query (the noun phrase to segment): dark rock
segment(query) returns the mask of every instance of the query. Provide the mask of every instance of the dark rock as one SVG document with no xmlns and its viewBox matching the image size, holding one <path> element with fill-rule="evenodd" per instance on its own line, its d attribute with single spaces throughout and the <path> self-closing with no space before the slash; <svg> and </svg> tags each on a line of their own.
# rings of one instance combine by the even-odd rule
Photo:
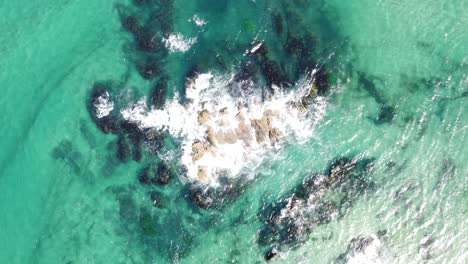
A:
<svg viewBox="0 0 468 264">
<path fill-rule="evenodd" d="M 163 197 L 161 193 L 157 191 L 153 191 L 149 193 L 149 198 L 151 201 L 154 207 L 161 208 L 165 207 L 164 206 Z"/>
<path fill-rule="evenodd" d="M 272 250 L 268 251 L 266 255 L 265 254 L 265 259 L 266 261 L 270 261 L 274 260 L 278 258 L 278 252 L 274 247 Z"/>
<path fill-rule="evenodd" d="M 267 56 L 269 52 L 267 45 L 263 42 L 257 43 L 259 42 L 255 43 L 254 43 L 248 53 L 250 55 L 256 56 L 262 59 L 265 59 Z"/>
<path fill-rule="evenodd" d="M 112 111 L 109 115 L 102 117 L 98 117 L 98 113 L 96 107 L 96 105 L 100 104 L 100 98 L 104 98 L 111 97 L 109 91 L 111 87 L 110 84 L 99 82 L 94 84 L 92 89 L 89 101 L 87 103 L 87 107 L 91 117 L 99 129 L 105 133 L 110 133 L 117 134 L 119 131 L 119 123 L 116 117 L 112 114 L 116 111 Z M 110 101 L 113 98 L 109 98 Z"/>
<path fill-rule="evenodd" d="M 287 77 L 280 65 L 275 61 L 269 60 L 265 60 L 262 64 L 262 71 L 267 83 L 268 88 L 272 86 L 270 85 L 275 85 L 281 87 L 287 86 L 289 82 L 288 83 Z"/>
<path fill-rule="evenodd" d="M 152 213 L 146 208 L 141 208 L 139 219 L 139 223 L 141 228 L 142 234 L 146 236 L 154 236 L 157 234 L 156 225 L 155 221 L 154 221 Z"/>
<path fill-rule="evenodd" d="M 392 106 L 385 104 L 384 104 L 380 107 L 379 112 L 379 114 L 376 120 L 375 121 L 376 124 L 380 124 L 387 123 L 392 121 L 395 115 L 395 108 Z"/>
<path fill-rule="evenodd" d="M 272 14 L 272 25 L 274 30 L 276 34 L 280 35 L 282 34 L 284 29 L 283 26 L 283 19 L 280 13 L 276 11 L 275 10 Z"/>
<path fill-rule="evenodd" d="M 250 80 L 254 78 L 258 71 L 258 67 L 257 66 L 254 62 L 250 61 L 243 61 L 240 66 L 234 78 L 234 80 L 238 82 L 248 80 Z"/>
<path fill-rule="evenodd" d="M 199 189 L 192 189 L 189 197 L 191 202 L 203 209 L 208 209 L 212 207 L 213 205 L 213 199 L 207 195 L 207 193 Z"/>
<path fill-rule="evenodd" d="M 127 137 L 123 135 L 119 135 L 118 139 L 117 140 L 117 157 L 120 161 L 124 162 L 128 161 L 131 156 L 131 150 L 130 143 Z"/>
<path fill-rule="evenodd" d="M 368 76 L 364 73 L 362 72 L 358 72 L 358 81 L 360 85 L 360 87 L 367 91 L 368 92 L 370 96 L 372 96 L 379 105 L 383 105 L 385 104 L 385 100 L 384 99 L 380 93 L 376 85 L 377 80 L 378 81 L 383 84 L 383 81 L 375 77 Z"/>
<path fill-rule="evenodd" d="M 133 34 L 139 34 L 139 32 L 141 29 L 137 18 L 133 16 L 126 16 L 122 17 L 121 21 L 123 28 Z"/>
<path fill-rule="evenodd" d="M 355 238 L 354 238 L 351 240 L 350 247 L 354 252 L 360 252 L 360 253 L 364 252 L 367 247 L 374 241 L 374 238 L 372 236 L 360 237 L 362 236 Z"/>
<path fill-rule="evenodd" d="M 168 82 L 169 78 L 165 75 L 160 78 L 158 82 L 155 86 L 151 95 L 151 102 L 155 107 L 159 109 L 163 108 L 166 98 L 168 86 Z"/>
<path fill-rule="evenodd" d="M 386 235 L 387 234 L 387 230 L 385 229 L 381 230 L 378 230 L 377 235 L 377 237 L 381 238 L 382 237 Z"/>
<path fill-rule="evenodd" d="M 156 184 L 163 185 L 167 185 L 170 181 L 172 177 L 172 174 L 169 167 L 163 162 L 161 162 L 158 167 L 157 174 L 157 176 L 154 183 Z"/>
<path fill-rule="evenodd" d="M 303 39 L 293 36 L 288 36 L 288 38 L 286 42 L 285 47 L 286 54 L 290 55 L 303 56 L 307 50 L 306 43 L 304 43 Z"/>
<path fill-rule="evenodd" d="M 160 62 L 155 58 L 147 58 L 146 60 L 137 63 L 137 69 L 140 74 L 144 79 L 151 80 L 153 79 L 162 73 L 162 68 L 161 70 Z"/>
<path fill-rule="evenodd" d="M 159 36 L 146 27 L 142 27 L 135 35 L 135 38 L 137 43 L 137 47 L 142 51 L 150 53 L 154 53 L 160 51 L 163 47 L 161 39 Z"/>
<path fill-rule="evenodd" d="M 120 123 L 120 125 L 121 131 L 126 134 L 136 134 L 140 132 L 140 131 L 137 124 L 132 122 L 130 122 L 126 120 L 125 120 Z"/>
<path fill-rule="evenodd" d="M 349 208 L 352 204 L 362 192 L 372 184 L 366 177 L 371 167 L 373 159 L 361 159 L 361 160 L 345 158 L 341 158 L 334 161 L 324 174 L 316 174 L 289 192 L 286 197 L 265 206 L 260 210 L 258 215 L 263 224 L 258 236 L 257 242 L 259 245 L 296 247 L 307 241 L 311 233 L 318 226 L 326 224 L 344 214 L 343 210 Z M 335 198 L 330 197 L 329 193 L 333 193 Z"/>
<path fill-rule="evenodd" d="M 138 145 L 139 146 L 134 146 L 132 150 L 132 159 L 137 162 L 140 162 L 143 156 L 142 151 L 140 146 Z"/>
<path fill-rule="evenodd" d="M 330 85 L 329 75 L 327 71 L 324 67 L 319 67 L 317 71 L 314 75 L 314 82 L 318 90 L 318 94 L 321 95 L 323 95 L 329 89 Z"/>
<path fill-rule="evenodd" d="M 138 174 L 138 179 L 141 185 L 151 185 L 153 182 L 153 174 L 154 170 L 152 166 L 149 166 L 145 168 Z"/>
</svg>

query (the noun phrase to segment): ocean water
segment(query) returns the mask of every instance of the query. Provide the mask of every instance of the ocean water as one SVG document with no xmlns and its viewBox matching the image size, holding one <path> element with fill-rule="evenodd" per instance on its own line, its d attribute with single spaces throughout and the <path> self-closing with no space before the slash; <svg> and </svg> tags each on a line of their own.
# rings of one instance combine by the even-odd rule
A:
<svg viewBox="0 0 468 264">
<path fill-rule="evenodd" d="M 450 1 L 381 0 L 338 1 L 304 0 L 282 1 L 147 0 L 135 1 L 17 1 L 1 2 L 0 74 L 4 94 L 0 99 L 1 126 L 0 179 L 0 263 L 265 263 L 267 254 L 279 263 L 468 263 L 468 141 L 467 137 L 468 117 L 468 3 L 460 0 Z M 248 119 L 260 118 L 273 107 L 273 125 L 281 132 L 277 144 L 221 143 L 218 137 L 217 159 L 191 160 L 194 142 L 204 138 L 205 127 L 199 124 L 198 112 L 203 109 L 235 111 L 239 105 L 246 106 Z M 300 187 L 321 173 L 330 179 L 343 174 L 326 168 L 345 158 L 352 173 L 304 198 Z M 168 184 L 148 182 L 143 178 L 145 168 L 153 168 L 164 163 L 172 176 Z M 295 102 L 312 83 L 326 87 L 301 111 L 296 111 Z M 98 82 L 107 90 L 110 99 L 100 105 L 104 119 L 96 117 L 92 97 Z M 103 133 L 102 126 L 107 116 L 129 126 L 114 133 Z M 138 26 L 124 28 L 122 21 L 129 16 L 137 19 Z M 124 122 L 121 111 L 135 109 L 140 113 Z M 231 125 L 220 115 L 211 119 L 222 129 Z M 212 74 L 208 84 L 194 82 L 202 74 Z M 208 181 L 199 174 L 200 166 L 209 167 Z M 274 61 L 278 63 L 280 70 L 261 68 Z M 258 64 L 255 73 L 249 74 L 249 63 Z M 243 86 L 236 78 L 247 79 Z"/>
</svg>

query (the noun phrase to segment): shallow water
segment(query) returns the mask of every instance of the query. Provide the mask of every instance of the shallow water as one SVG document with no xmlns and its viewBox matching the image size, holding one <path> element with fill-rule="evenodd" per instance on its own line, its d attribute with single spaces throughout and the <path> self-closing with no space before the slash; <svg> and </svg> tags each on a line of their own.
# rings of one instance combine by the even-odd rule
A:
<svg viewBox="0 0 468 264">
<path fill-rule="evenodd" d="M 345 259 L 349 263 L 466 263 L 468 256 L 468 179 L 468 140 L 466 136 L 468 103 L 468 34 L 465 29 L 468 19 L 468 4 L 462 1 L 376 1 L 364 0 L 347 3 L 343 1 L 173 1 L 171 33 L 181 33 L 185 39 L 196 38 L 188 50 L 175 50 L 161 59 L 169 79 L 166 97 L 184 103 L 186 75 L 195 65 L 200 73 L 211 72 L 229 77 L 246 55 L 253 42 L 265 41 L 271 58 L 288 67 L 298 58 L 286 56 L 280 42 L 285 40 L 287 29 L 301 35 L 311 31 L 315 41 L 307 43 L 314 61 L 328 69 L 332 85 L 325 95 L 328 103 L 324 117 L 313 129 L 312 136 L 300 143 L 292 137 L 279 149 L 270 153 L 255 170 L 247 171 L 254 176 L 220 206 L 205 210 L 190 202 L 188 189 L 178 156 L 183 139 L 166 136 L 158 157 L 144 150 L 140 163 L 127 158 L 119 161 L 117 136 L 103 133 L 92 120 L 87 108 L 92 87 L 98 81 L 110 81 L 117 108 L 129 106 L 145 96 L 149 97 L 157 81 L 142 79 L 134 66 L 148 55 L 136 49 L 133 37 L 121 27 L 120 16 L 123 11 L 134 14 L 142 21 L 156 6 L 137 7 L 131 2 L 61 1 L 52 3 L 43 0 L 35 2 L 11 1 L 0 4 L 0 12 L 6 23 L 2 23 L 0 73 L 4 93 L 0 100 L 1 121 L 0 191 L 0 262 L 8 263 L 262 263 L 271 245 L 258 244 L 259 233 L 264 224 L 259 215 L 262 207 L 291 194 L 291 190 L 312 174 L 321 173 L 336 159 L 342 157 L 374 158 L 372 169 L 365 176 L 375 187 L 364 190 L 337 218 L 313 228 L 304 242 L 296 246 L 287 245 L 278 263 L 335 263 L 339 255 L 345 253 L 352 238 L 386 232 L 380 239 L 382 245 L 377 259 L 360 262 L 351 258 Z M 145 166 L 166 158 L 176 175 L 167 186 L 141 185 L 137 176 Z M 272 27 L 272 13 L 284 17 L 282 33 L 275 33 Z M 154 207 L 147 194 L 152 191 L 159 191 L 162 201 L 161 209 Z M 194 23 L 194 15 L 206 22 L 203 26 Z M 430 237 L 430 243 L 424 243 L 425 236 Z"/>
</svg>

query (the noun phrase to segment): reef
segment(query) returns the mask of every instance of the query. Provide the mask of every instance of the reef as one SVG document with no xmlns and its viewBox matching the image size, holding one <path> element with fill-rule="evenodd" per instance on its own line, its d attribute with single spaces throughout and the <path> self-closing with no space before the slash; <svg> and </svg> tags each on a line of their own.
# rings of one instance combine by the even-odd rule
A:
<svg viewBox="0 0 468 264">
<path fill-rule="evenodd" d="M 351 208 L 352 204 L 359 196 L 372 189 L 374 184 L 369 178 L 370 171 L 372 168 L 373 159 L 354 159 L 340 158 L 335 161 L 325 173 L 316 174 L 308 178 L 301 184 L 295 188 L 286 196 L 264 207 L 259 213 L 259 220 L 264 224 L 258 234 L 258 244 L 263 247 L 269 247 L 268 255 L 273 250 L 278 251 L 282 251 L 299 246 L 308 240 L 309 236 L 317 226 L 324 225 L 345 215 L 348 209 Z"/>
</svg>

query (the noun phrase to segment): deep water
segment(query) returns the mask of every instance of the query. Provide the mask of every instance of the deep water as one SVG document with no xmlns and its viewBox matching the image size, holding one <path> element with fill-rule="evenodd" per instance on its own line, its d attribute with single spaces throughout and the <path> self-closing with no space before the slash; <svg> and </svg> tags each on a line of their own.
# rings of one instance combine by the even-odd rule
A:
<svg viewBox="0 0 468 264">
<path fill-rule="evenodd" d="M 0 263 L 263 263 L 270 260 L 280 263 L 467 263 L 468 259 L 468 44 L 468 3 L 463 1 L 369 0 L 350 1 L 294 0 L 286 1 L 248 0 L 230 1 L 200 0 L 30 1 L 18 0 L 1 3 L 0 79 L 3 90 L 0 100 L 1 125 L 0 180 Z M 124 119 L 119 111 L 142 100 L 149 106 L 162 111 L 171 103 L 186 107 L 192 102 L 187 90 L 188 79 L 209 72 L 233 81 L 239 97 L 257 93 L 264 102 L 279 90 L 290 94 L 305 78 L 314 79 L 315 95 L 327 104 L 305 141 L 292 136 L 278 148 L 273 148 L 252 168 L 245 168 L 238 177 L 221 178 L 218 188 L 190 182 L 180 157 L 184 139 L 162 129 L 143 128 Z M 314 104 L 316 98 L 307 98 L 302 104 Z M 95 113 L 98 102 L 102 105 L 101 115 Z M 311 120 L 320 113 L 310 113 Z"/>
</svg>

